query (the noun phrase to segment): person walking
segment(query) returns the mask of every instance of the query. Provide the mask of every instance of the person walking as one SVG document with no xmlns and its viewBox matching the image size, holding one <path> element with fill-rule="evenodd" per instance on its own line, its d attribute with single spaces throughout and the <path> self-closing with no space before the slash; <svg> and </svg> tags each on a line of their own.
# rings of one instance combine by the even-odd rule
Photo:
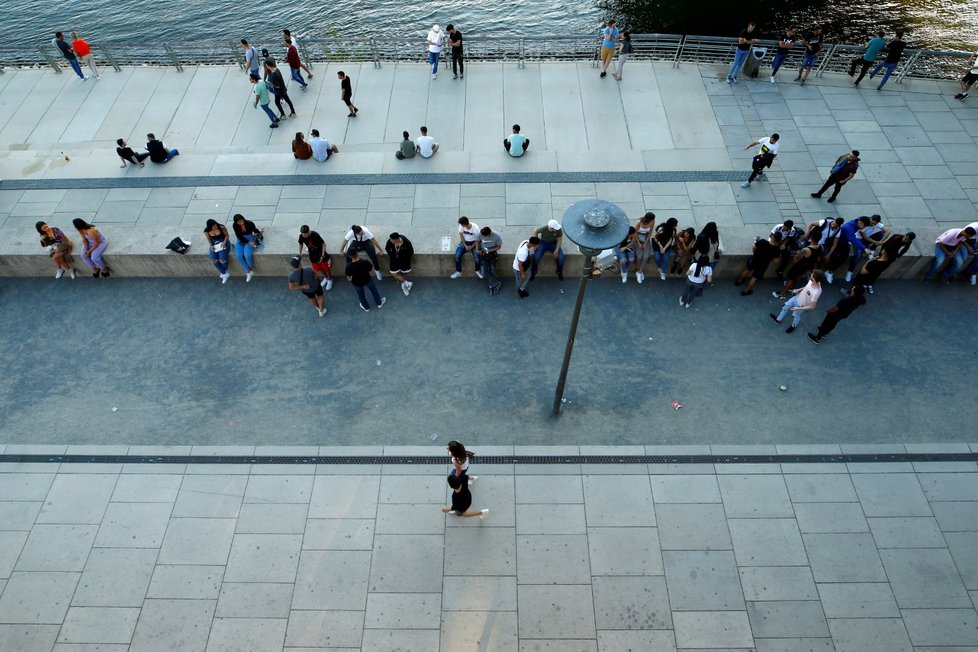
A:
<svg viewBox="0 0 978 652">
<path fill-rule="evenodd" d="M 529 267 L 531 266 L 530 257 L 533 252 L 540 244 L 540 240 L 536 236 L 532 236 L 527 240 L 521 242 L 514 257 L 513 267 L 518 297 L 522 299 L 530 296 L 526 288 L 530 280 Z"/>
<path fill-rule="evenodd" d="M 824 45 L 824 39 L 821 26 L 816 26 L 804 36 L 805 51 L 799 71 L 795 81 L 800 81 L 801 85 L 805 85 L 811 71 L 816 66 L 818 54 L 820 53 Z"/>
<path fill-rule="evenodd" d="M 771 262 L 779 256 L 782 237 L 780 232 L 771 232 L 767 240 L 758 237 L 752 248 L 752 253 L 745 262 L 745 267 L 735 281 L 733 286 L 738 287 L 750 278 L 747 287 L 740 292 L 740 296 L 748 296 L 753 294 L 753 288 L 759 280 L 763 279 L 765 273 Z"/>
<path fill-rule="evenodd" d="M 876 65 L 869 75 L 872 80 L 878 72 L 882 69 L 886 70 L 877 88 L 879 92 L 897 67 L 908 44 L 902 40 L 903 36 L 903 32 L 896 32 L 895 39 L 886 45 L 884 49 L 886 53 L 884 60 Z M 978 60 L 976 60 L 975 68 L 978 68 Z M 976 74 L 976 79 L 978 79 L 978 74 Z"/>
<path fill-rule="evenodd" d="M 453 440 L 447 443 L 447 449 L 450 454 L 450 462 L 453 467 L 449 474 L 459 477 L 466 476 L 468 484 L 473 484 L 478 480 L 478 476 L 469 475 L 470 465 L 470 461 L 475 458 L 475 453 L 466 449 L 464 445 L 457 440 Z"/>
<path fill-rule="evenodd" d="M 652 234 L 655 224 L 655 214 L 649 210 L 641 217 L 637 221 L 635 225 L 636 233 L 635 248 L 637 269 L 636 274 L 636 280 L 639 284 L 643 283 L 645 276 L 645 269 L 649 256 L 653 251 Z"/>
<path fill-rule="evenodd" d="M 302 91 L 307 91 L 309 85 L 302 76 L 301 72 L 302 64 L 297 47 L 287 37 L 286 42 L 287 48 L 286 59 L 290 69 L 291 79 L 300 84 Z"/>
<path fill-rule="evenodd" d="M 957 228 L 946 230 L 935 240 L 935 248 L 934 261 L 924 276 L 924 284 L 928 283 L 930 279 L 944 264 L 946 260 L 951 259 L 942 275 L 944 285 L 950 284 L 959 266 L 964 262 L 966 255 L 963 248 L 965 241 L 976 236 L 976 231 L 975 227 L 968 226 L 963 229 Z"/>
<path fill-rule="evenodd" d="M 811 197 L 820 199 L 822 195 L 829 187 L 835 185 L 828 202 L 833 203 L 844 185 L 850 181 L 855 175 L 858 169 L 859 159 L 859 150 L 852 150 L 849 154 L 843 155 L 838 158 L 832 168 L 829 176 L 821 188 L 816 192 L 811 193 Z"/>
<path fill-rule="evenodd" d="M 289 29 L 283 29 L 283 36 L 286 46 L 294 46 L 298 52 L 299 49 L 299 45 L 298 41 L 291 33 Z M 300 61 L 300 66 L 307 74 L 308 79 L 312 80 L 314 76 L 309 66 L 304 61 Z"/>
<path fill-rule="evenodd" d="M 666 281 L 670 263 L 670 258 L 675 256 L 675 244 L 678 222 L 677 218 L 670 218 L 665 222 L 657 226 L 653 238 L 653 255 L 655 263 L 659 269 L 660 281 Z"/>
<path fill-rule="evenodd" d="M 266 59 L 264 64 L 265 72 L 264 80 L 275 99 L 275 103 L 280 115 L 280 119 L 285 119 L 286 117 L 282 103 L 284 101 L 289 106 L 290 110 L 289 118 L 293 118 L 297 115 L 293 104 L 288 94 L 287 88 L 284 77 L 274 61 L 270 59 Z"/>
<path fill-rule="evenodd" d="M 63 56 L 68 62 L 71 68 L 82 81 L 87 81 L 88 77 L 84 75 L 81 69 L 75 52 L 71 46 L 65 41 L 63 33 L 59 31 L 55 33 L 55 38 L 52 43 L 59 49 Z"/>
<path fill-rule="evenodd" d="M 308 160 L 312 158 L 313 154 L 312 147 L 306 141 L 303 133 L 301 131 L 296 133 L 291 145 L 292 152 L 295 159 L 302 160 Z"/>
<path fill-rule="evenodd" d="M 208 219 L 205 224 L 204 234 L 209 244 L 209 255 L 215 267 L 219 272 L 222 284 L 226 284 L 230 277 L 228 269 L 228 258 L 230 243 L 229 233 L 225 226 L 212 219 Z"/>
<path fill-rule="evenodd" d="M 633 45 L 631 41 L 631 33 L 625 30 L 622 34 L 622 39 L 619 48 L 618 60 L 616 70 L 612 73 L 612 77 L 618 81 L 622 81 L 622 73 L 625 64 L 633 52 Z"/>
<path fill-rule="evenodd" d="M 400 287 L 405 296 L 409 296 L 414 283 L 408 280 L 407 275 L 412 272 L 412 259 L 414 252 L 413 246 L 409 239 L 397 232 L 392 232 L 385 246 L 389 259 L 390 273 L 393 278 L 400 282 Z"/>
<path fill-rule="evenodd" d="M 770 168 L 779 151 L 779 141 L 780 137 L 778 133 L 773 133 L 768 137 L 762 137 L 745 146 L 744 150 L 757 146 L 759 147 L 758 151 L 752 161 L 752 172 L 746 181 L 741 184 L 741 188 L 748 188 L 755 179 L 763 176 L 765 167 Z"/>
<path fill-rule="evenodd" d="M 479 255 L 480 243 L 480 227 L 463 215 L 458 220 L 458 227 L 459 243 L 454 254 L 455 270 L 449 278 L 456 279 L 462 277 L 462 261 L 466 253 L 471 254 L 474 262 L 475 275 L 482 279 L 483 275 L 481 268 Z"/>
<path fill-rule="evenodd" d="M 792 316 L 792 322 L 785 332 L 789 334 L 794 332 L 800 323 L 803 313 L 814 309 L 821 294 L 821 282 L 823 275 L 821 271 L 816 270 L 811 273 L 808 283 L 802 288 L 791 290 L 793 296 L 786 301 L 779 314 L 770 313 L 769 318 L 775 323 L 780 325 L 782 321 L 790 312 Z"/>
<path fill-rule="evenodd" d="M 49 254 L 56 269 L 56 279 L 62 278 L 67 271 L 73 281 L 76 277 L 71 252 L 73 245 L 72 241 L 57 227 L 52 227 L 43 221 L 38 221 L 35 226 L 40 238 L 40 246 L 49 248 Z"/>
<path fill-rule="evenodd" d="M 854 86 L 858 86 L 871 66 L 873 66 L 879 53 L 887 44 L 884 38 L 885 34 L 881 29 L 877 35 L 868 42 L 863 55 L 852 60 L 848 73 L 850 77 L 854 77 L 857 65 L 861 68 L 859 76 L 854 80 Z"/>
<path fill-rule="evenodd" d="M 165 164 L 180 154 L 177 148 L 170 148 L 162 141 L 157 139 L 153 133 L 148 133 L 146 147 L 151 162 L 159 164 Z"/>
<path fill-rule="evenodd" d="M 963 101 L 968 97 L 971 86 L 978 80 L 978 58 L 976 58 L 971 67 L 960 80 L 960 92 L 953 97 L 959 101 Z M 881 87 L 883 82 L 881 82 Z"/>
<path fill-rule="evenodd" d="M 452 63 L 453 79 L 460 78 L 464 79 L 464 66 L 463 37 L 461 32 L 455 28 L 454 24 L 448 24 L 446 28 L 449 34 L 448 41 L 451 48 L 451 59 Z"/>
<path fill-rule="evenodd" d="M 259 57 L 258 52 L 246 39 L 242 38 L 240 41 L 242 50 L 244 51 L 246 73 L 249 78 L 253 75 L 258 76 L 260 67 L 259 64 Z"/>
<path fill-rule="evenodd" d="M 565 258 L 562 246 L 563 231 L 560 223 L 556 220 L 550 219 L 546 225 L 537 228 L 533 233 L 540 241 L 540 245 L 535 249 L 531 270 L 531 281 L 536 277 L 539 265 L 545 253 L 552 253 L 555 260 L 557 278 L 563 282 L 563 267 Z"/>
<path fill-rule="evenodd" d="M 794 47 L 797 36 L 797 28 L 793 25 L 789 25 L 782 36 L 778 40 L 776 52 L 772 61 L 772 71 L 770 79 L 771 84 L 776 83 L 776 75 Z"/>
<path fill-rule="evenodd" d="M 379 264 L 377 257 L 377 250 L 383 251 L 375 237 L 367 228 L 354 224 L 346 234 L 342 253 L 346 255 L 349 262 L 351 252 L 366 253 L 366 254 L 373 266 L 377 281 L 381 281 L 382 277 Z"/>
<path fill-rule="evenodd" d="M 94 278 L 109 277 L 111 272 L 103 256 L 108 244 L 108 239 L 93 225 L 79 218 L 75 218 L 72 222 L 82 240 L 82 249 L 81 256 L 83 260 L 92 270 Z"/>
<path fill-rule="evenodd" d="M 347 278 L 353 285 L 357 294 L 360 306 L 365 311 L 371 311 L 366 296 L 366 290 L 369 290 L 379 310 L 386 304 L 386 297 L 381 297 L 379 292 L 371 277 L 371 272 L 375 272 L 379 278 L 380 271 L 376 270 L 369 260 L 360 259 L 357 249 L 352 249 L 348 251 L 349 262 L 346 266 L 345 274 Z"/>
<path fill-rule="evenodd" d="M 253 103 L 256 109 L 260 106 L 270 120 L 269 128 L 278 128 L 280 120 L 269 107 L 270 99 L 267 83 L 259 77 L 258 73 L 251 73 L 250 78 L 253 84 L 253 89 L 254 99 Z"/>
<path fill-rule="evenodd" d="M 246 272 L 246 282 L 250 282 L 254 275 L 254 251 L 263 237 L 263 232 L 252 221 L 248 220 L 241 214 L 235 214 L 233 218 L 233 230 L 236 237 L 235 246 L 235 255 L 242 267 Z"/>
<path fill-rule="evenodd" d="M 428 62 L 431 67 L 432 77 L 433 80 L 437 78 L 439 60 L 442 47 L 444 41 L 444 37 L 438 25 L 433 25 L 426 38 L 426 42 L 428 53 Z"/>
<path fill-rule="evenodd" d="M 458 476 L 454 474 L 450 474 L 447 479 L 449 485 L 453 490 L 451 501 L 451 505 L 441 508 L 442 512 L 461 517 L 478 517 L 483 520 L 489 515 L 489 509 L 474 510 L 470 509 L 472 502 L 472 496 L 468 486 L 469 483 Z"/>
<path fill-rule="evenodd" d="M 143 153 L 137 153 L 129 146 L 124 139 L 120 138 L 117 141 L 117 154 L 122 161 L 122 165 L 119 167 L 125 168 L 128 164 L 137 165 L 141 167 L 145 167 L 144 160 L 150 156 L 149 152 Z"/>
<path fill-rule="evenodd" d="M 349 112 L 347 117 L 357 117 L 358 109 L 352 102 L 352 86 L 350 78 L 342 71 L 338 71 L 337 76 L 340 81 L 341 99 L 346 106 Z"/>
<path fill-rule="evenodd" d="M 634 249 L 636 240 L 636 230 L 634 226 L 629 226 L 628 232 L 620 243 L 612 248 L 620 268 L 622 283 L 627 283 L 629 268 L 635 264 L 636 256 Z"/>
<path fill-rule="evenodd" d="M 809 340 L 816 344 L 821 343 L 828 334 L 832 332 L 839 322 L 849 317 L 859 307 L 866 304 L 865 291 L 862 285 L 857 285 L 850 288 L 844 297 L 836 305 L 829 309 L 815 333 L 807 333 Z"/>
<path fill-rule="evenodd" d="M 331 272 L 331 259 L 327 251 L 326 243 L 319 233 L 311 229 L 308 225 L 301 225 L 298 239 L 299 249 L 298 258 L 302 256 L 303 246 L 307 249 L 311 267 L 320 279 L 320 285 L 327 291 L 331 291 L 333 284 L 333 280 Z"/>
<path fill-rule="evenodd" d="M 504 148 L 512 157 L 521 157 L 526 151 L 530 143 L 530 139 L 521 134 L 521 128 L 519 124 L 512 125 L 512 133 L 508 138 L 504 138 L 503 142 Z"/>
<path fill-rule="evenodd" d="M 90 46 L 85 40 L 78 36 L 77 32 L 71 32 L 72 40 L 71 47 L 82 62 L 86 64 L 91 69 L 92 74 L 97 80 L 101 79 Z"/>
<path fill-rule="evenodd" d="M 690 307 L 695 297 L 701 295 L 706 282 L 712 283 L 712 269 L 709 264 L 709 257 L 705 255 L 700 255 L 696 262 L 688 268 L 686 285 L 680 297 L 679 304 L 686 308 Z"/>
<path fill-rule="evenodd" d="M 325 306 L 323 286 L 316 282 L 316 275 L 312 267 L 302 266 L 300 257 L 296 256 L 290 260 L 290 264 L 293 269 L 288 276 L 288 286 L 290 290 L 302 292 L 317 311 L 320 317 L 324 317 L 328 311 Z"/>
<path fill-rule="evenodd" d="M 483 275 L 488 282 L 489 295 L 493 296 L 499 292 L 501 284 L 496 274 L 496 270 L 498 261 L 498 254 L 502 245 L 502 239 L 500 235 L 492 231 L 490 227 L 486 226 L 480 230 L 480 258 Z"/>
<path fill-rule="evenodd" d="M 754 22 L 750 21 L 747 26 L 746 29 L 742 30 L 738 38 L 734 59 L 727 73 L 727 82 L 733 84 L 738 83 L 738 77 L 756 41 L 754 32 L 755 28 Z"/>
<path fill-rule="evenodd" d="M 409 131 L 403 131 L 402 134 L 403 139 L 399 145 L 399 149 L 395 152 L 395 156 L 398 160 L 402 160 L 412 158 L 416 155 L 417 151 L 415 143 L 410 138 Z"/>
<path fill-rule="evenodd" d="M 608 68 L 614 56 L 615 49 L 619 39 L 619 31 L 617 27 L 617 21 L 611 18 L 602 32 L 602 45 L 600 53 L 602 68 L 599 77 L 602 78 L 606 77 Z"/>
</svg>

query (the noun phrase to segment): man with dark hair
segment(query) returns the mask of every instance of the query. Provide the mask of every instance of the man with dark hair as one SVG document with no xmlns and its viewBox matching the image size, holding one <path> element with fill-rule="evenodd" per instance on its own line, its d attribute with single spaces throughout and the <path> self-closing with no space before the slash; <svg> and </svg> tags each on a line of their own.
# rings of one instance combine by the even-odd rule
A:
<svg viewBox="0 0 978 652">
<path fill-rule="evenodd" d="M 795 226 L 793 220 L 789 219 L 771 229 L 771 235 L 779 234 L 781 236 L 778 257 L 780 260 L 775 272 L 779 280 L 783 280 L 783 275 L 785 270 L 792 260 L 795 255 L 804 245 L 805 240 L 803 231 Z"/>
<path fill-rule="evenodd" d="M 464 72 L 463 37 L 461 32 L 455 28 L 454 24 L 448 24 L 446 28 L 448 32 L 448 41 L 451 48 L 451 56 L 453 75 L 453 79 L 458 78 L 464 78 Z"/>
<path fill-rule="evenodd" d="M 374 272 L 379 282 L 382 278 L 377 257 L 377 250 L 386 251 L 380 248 L 379 243 L 370 231 L 366 228 L 362 226 L 354 224 L 347 233 L 344 238 L 345 241 L 343 249 L 343 253 L 349 258 L 350 251 L 356 251 L 361 253 L 365 253 L 372 263 L 374 268 Z"/>
<path fill-rule="evenodd" d="M 161 164 L 166 163 L 179 154 L 179 151 L 175 148 L 168 148 L 164 142 L 156 139 L 154 133 L 147 134 L 148 141 L 146 144 L 146 148 L 149 154 L 149 157 L 152 162 Z"/>
<path fill-rule="evenodd" d="M 371 311 L 366 296 L 366 289 L 370 291 L 379 310 L 386 304 L 386 297 L 381 297 L 371 276 L 371 272 L 375 272 L 379 276 L 379 270 L 375 270 L 373 266 L 369 260 L 360 259 L 358 250 L 351 248 L 348 252 L 349 262 L 346 267 L 345 274 L 347 278 L 353 285 L 357 294 L 360 307 L 365 311 Z"/>
<path fill-rule="evenodd" d="M 943 284 L 949 284 L 958 268 L 964 261 L 966 256 L 962 251 L 965 241 L 976 236 L 976 228 L 968 226 L 963 229 L 950 229 L 941 234 L 935 241 L 935 259 L 923 278 L 926 284 L 930 279 L 942 266 L 946 260 L 950 258 L 950 262 L 942 274 Z"/>
<path fill-rule="evenodd" d="M 518 295 L 521 299 L 530 296 L 526 288 L 531 278 L 529 273 L 532 262 L 533 253 L 540 244 L 540 240 L 536 236 L 532 236 L 527 240 L 523 241 L 519 246 L 515 255 L 513 265 L 514 275 L 516 282 L 516 287 Z"/>
<path fill-rule="evenodd" d="M 848 73 L 850 77 L 855 77 L 856 66 L 861 66 L 861 72 L 854 82 L 854 86 L 858 86 L 866 74 L 868 70 L 875 62 L 876 58 L 879 53 L 886 45 L 884 38 L 885 34 L 883 31 L 879 31 L 876 36 L 869 41 L 862 56 L 854 59 L 851 63 Z"/>
<path fill-rule="evenodd" d="M 751 52 L 752 47 L 756 41 L 755 28 L 755 22 L 749 21 L 745 29 L 740 32 L 736 47 L 734 59 L 728 70 L 727 77 L 727 83 L 736 84 L 740 73 Z"/>
<path fill-rule="evenodd" d="M 309 260 L 312 268 L 321 278 L 320 285 L 327 291 L 332 289 L 333 281 L 331 273 L 331 259 L 326 249 L 326 243 L 319 233 L 311 229 L 308 225 L 301 225 L 298 241 L 300 258 L 304 247 L 308 250 Z"/>
<path fill-rule="evenodd" d="M 295 291 L 301 291 L 317 311 L 320 317 L 325 316 L 327 310 L 324 304 L 324 294 L 322 286 L 316 282 L 316 276 L 314 270 L 310 267 L 303 267 L 301 264 L 301 258 L 297 256 L 291 259 L 290 264 L 294 271 L 289 273 L 288 280 L 289 289 Z"/>
<path fill-rule="evenodd" d="M 72 69 L 82 81 L 87 81 L 88 77 L 83 74 L 75 52 L 71 46 L 65 41 L 63 33 L 59 31 L 55 33 L 55 38 L 52 43 L 59 49 L 63 56 L 68 62 Z"/>
<path fill-rule="evenodd" d="M 492 231 L 490 227 L 486 226 L 480 230 L 480 259 L 482 263 L 482 272 L 488 281 L 489 295 L 492 296 L 498 293 L 501 286 L 501 284 L 496 275 L 496 268 L 498 260 L 498 253 L 502 245 L 502 239 L 500 235 Z"/>
<path fill-rule="evenodd" d="M 331 144 L 328 140 L 322 137 L 318 129 L 311 129 L 309 144 L 313 154 L 313 158 L 320 162 L 325 162 L 331 155 L 339 153 L 339 149 L 335 144 Z"/>
<path fill-rule="evenodd" d="M 143 160 L 151 155 L 148 153 L 137 153 L 129 147 L 124 139 L 120 138 L 117 141 L 117 154 L 123 161 L 120 167 L 125 168 L 129 164 L 138 165 L 144 168 Z"/>
<path fill-rule="evenodd" d="M 842 187 L 844 185 L 854 177 L 858 169 L 859 157 L 859 150 L 852 150 L 849 154 L 840 156 L 832 167 L 830 175 L 823 185 L 817 192 L 811 193 L 811 197 L 820 199 L 822 195 L 830 186 L 834 185 L 834 189 L 828 201 L 830 203 L 834 202 Z"/>
<path fill-rule="evenodd" d="M 264 78 L 269 89 L 274 95 L 276 106 L 280 114 L 280 119 L 286 118 L 282 104 L 283 100 L 288 104 L 290 111 L 289 117 L 293 119 L 297 115 L 293 104 L 289 96 L 283 75 L 274 61 L 270 59 L 266 59 L 264 63 L 265 73 Z"/>
<path fill-rule="evenodd" d="M 250 77 L 252 75 L 258 75 L 259 69 L 258 52 L 246 39 L 242 38 L 240 42 L 245 54 L 246 73 Z"/>
<path fill-rule="evenodd" d="M 874 284 L 882 273 L 896 260 L 904 255 L 910 248 L 916 236 L 912 231 L 905 234 L 898 234 L 892 235 L 880 246 L 878 255 L 868 261 L 860 271 L 853 281 L 853 286 L 863 286 L 869 294 L 874 294 Z M 841 291 L 846 294 L 846 289 Z"/>
<path fill-rule="evenodd" d="M 250 74 L 250 79 L 253 84 L 254 106 L 260 106 L 270 120 L 269 128 L 278 128 L 280 120 L 269 107 L 270 99 L 267 82 L 260 78 L 256 71 Z"/>
<path fill-rule="evenodd" d="M 290 37 L 286 35 L 285 40 L 287 47 L 286 59 L 290 68 L 291 79 L 300 84 L 302 90 L 306 91 L 308 87 L 308 83 L 304 80 L 300 71 L 302 67 L 302 63 L 296 46 Z"/>
<path fill-rule="evenodd" d="M 779 150 L 779 141 L 780 137 L 778 133 L 773 133 L 768 137 L 762 137 L 744 147 L 745 150 L 755 146 L 759 146 L 758 152 L 754 157 L 752 161 L 752 172 L 746 181 L 741 184 L 741 188 L 747 188 L 757 178 L 763 176 L 765 167 L 770 168 Z"/>
<path fill-rule="evenodd" d="M 509 138 L 504 138 L 503 144 L 506 151 L 513 157 L 521 157 L 526 151 L 530 142 L 528 138 L 521 134 L 521 128 L 519 124 L 514 124 L 512 128 L 512 133 Z"/>
<path fill-rule="evenodd" d="M 813 343 L 818 344 L 836 327 L 839 322 L 847 318 L 858 308 L 866 303 L 864 286 L 856 285 L 849 289 L 845 297 L 834 306 L 828 310 L 816 333 L 809 332 L 807 336 Z"/>
<path fill-rule="evenodd" d="M 296 38 L 292 36 L 290 30 L 286 29 L 282 29 L 284 40 L 287 46 L 294 46 L 298 52 L 298 42 Z M 300 61 L 300 66 L 307 74 L 308 79 L 312 80 L 314 76 L 311 70 L 304 62 Z"/>
<path fill-rule="evenodd" d="M 879 72 L 881 68 L 887 69 L 877 88 L 878 92 L 883 87 L 900 62 L 903 52 L 907 46 L 906 42 L 902 40 L 903 36 L 903 31 L 897 31 L 894 39 L 883 49 L 887 52 L 884 60 L 876 65 L 870 74 L 870 80 Z"/>
<path fill-rule="evenodd" d="M 352 102 L 352 83 L 350 77 L 346 76 L 343 71 L 338 71 L 337 76 L 340 81 L 341 89 L 341 99 L 347 107 L 349 112 L 347 117 L 357 117 L 358 109 Z"/>
<path fill-rule="evenodd" d="M 734 284 L 737 288 L 750 276 L 750 281 L 745 289 L 740 292 L 741 297 L 753 294 L 753 288 L 758 281 L 762 279 L 771 262 L 778 257 L 782 239 L 781 232 L 772 232 L 767 240 L 760 238 L 756 240 L 752 250 L 752 254 L 747 258 L 745 268 L 738 277 Z"/>
<path fill-rule="evenodd" d="M 390 272 L 393 277 L 400 282 L 401 289 L 405 296 L 409 296 L 413 283 L 406 277 L 412 270 L 412 259 L 414 252 L 413 246 L 409 239 L 396 232 L 392 232 L 385 246 L 389 258 Z"/>
<path fill-rule="evenodd" d="M 480 243 L 480 231 L 479 227 L 476 223 L 472 222 L 465 216 L 461 216 L 458 220 L 458 225 L 459 243 L 454 254 L 455 266 L 455 270 L 449 278 L 456 279 L 462 276 L 462 261 L 466 253 L 470 253 L 474 262 L 475 273 L 481 280 L 483 277 L 479 255 Z"/>
<path fill-rule="evenodd" d="M 770 79 L 770 83 L 776 83 L 776 76 L 783 63 L 789 55 L 792 48 L 794 48 L 797 35 L 797 28 L 793 25 L 789 25 L 783 35 L 778 39 L 777 50 L 772 61 L 772 71 Z"/>
<path fill-rule="evenodd" d="M 804 39 L 805 51 L 798 74 L 794 81 L 800 81 L 801 85 L 805 84 L 812 69 L 816 66 L 818 54 L 821 52 L 824 44 L 824 37 L 821 26 L 815 26 L 811 31 L 804 35 Z"/>
</svg>

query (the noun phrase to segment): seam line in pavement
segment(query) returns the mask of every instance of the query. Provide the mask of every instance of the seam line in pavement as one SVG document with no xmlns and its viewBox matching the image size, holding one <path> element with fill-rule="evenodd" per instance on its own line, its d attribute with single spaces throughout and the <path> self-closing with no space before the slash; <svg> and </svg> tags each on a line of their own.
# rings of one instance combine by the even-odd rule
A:
<svg viewBox="0 0 978 652">
<path fill-rule="evenodd" d="M 539 183 L 570 183 L 593 182 L 625 183 L 646 182 L 730 182 L 742 180 L 743 173 L 736 171 L 708 170 L 704 171 L 612 171 L 578 172 L 417 173 L 403 174 L 246 175 L 100 178 L 17 179 L 0 181 L 0 190 L 157 188 L 231 186 L 272 186 L 434 184 Z"/>
<path fill-rule="evenodd" d="M 833 454 L 685 455 L 489 455 L 476 457 L 477 464 L 503 465 L 548 464 L 554 465 L 599 464 L 779 464 L 848 463 L 939 462 L 978 462 L 978 453 L 861 453 L 857 454 Z M 262 456 L 240 455 L 215 456 L 203 455 L 80 455 L 2 454 L 0 463 L 34 463 L 97 464 L 113 463 L 134 464 L 194 464 L 367 465 L 391 464 L 396 465 L 443 465 L 447 463 L 444 455 L 427 456 L 399 455 L 353 456 Z"/>
</svg>

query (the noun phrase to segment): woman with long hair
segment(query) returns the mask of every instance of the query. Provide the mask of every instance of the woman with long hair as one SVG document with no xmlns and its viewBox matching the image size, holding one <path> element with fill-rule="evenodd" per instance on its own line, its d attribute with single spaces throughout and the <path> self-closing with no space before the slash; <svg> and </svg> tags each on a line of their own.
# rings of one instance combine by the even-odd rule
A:
<svg viewBox="0 0 978 652">
<path fill-rule="evenodd" d="M 636 228 L 630 225 L 628 233 L 622 241 L 612 249 L 613 250 L 619 263 L 621 273 L 622 283 L 626 283 L 628 276 L 629 266 L 634 265 L 636 258 L 636 254 L 634 250 L 636 238 Z"/>
<path fill-rule="evenodd" d="M 669 218 L 666 222 L 661 224 L 656 228 L 653 243 L 654 248 L 653 253 L 656 264 L 659 270 L 660 280 L 665 282 L 669 266 L 669 262 L 675 251 L 674 246 L 678 223 L 677 218 Z"/>
<path fill-rule="evenodd" d="M 215 267 L 219 272 L 223 284 L 229 280 L 230 276 L 228 269 L 228 260 L 230 241 L 228 231 L 225 226 L 212 219 L 208 219 L 205 226 L 204 234 L 209 244 L 209 255 Z"/>
<path fill-rule="evenodd" d="M 82 250 L 81 257 L 92 270 L 94 278 L 110 277 L 110 269 L 104 260 L 103 255 L 108 243 L 107 238 L 93 225 L 79 218 L 75 218 L 72 222 L 82 239 Z"/>
<path fill-rule="evenodd" d="M 469 476 L 468 473 L 470 460 L 476 456 L 473 452 L 466 450 L 465 446 L 457 440 L 453 440 L 448 443 L 447 448 L 450 454 L 450 458 L 453 468 L 450 474 L 460 476 L 465 475 L 469 480 L 470 484 L 475 482 L 479 476 Z"/>
<path fill-rule="evenodd" d="M 675 241 L 676 255 L 670 273 L 676 275 L 683 275 L 687 269 L 692 260 L 693 252 L 693 248 L 696 241 L 696 233 L 694 228 L 690 227 L 676 233 Z"/>
<path fill-rule="evenodd" d="M 655 226 L 655 214 L 650 211 L 645 213 L 642 217 L 638 219 L 635 225 L 636 233 L 635 247 L 637 267 L 636 278 L 637 282 L 641 284 L 645 278 L 645 269 L 648 258 L 653 246 L 652 241 L 652 233 Z"/>
<path fill-rule="evenodd" d="M 311 158 L 313 154 L 311 146 L 305 140 L 303 132 L 297 132 L 293 141 L 292 142 L 292 151 L 295 158 L 301 160 L 307 160 Z"/>
<path fill-rule="evenodd" d="M 40 242 L 42 246 L 50 248 L 50 256 L 56 268 L 56 279 L 62 278 L 67 270 L 72 280 L 76 279 L 76 273 L 73 267 L 71 253 L 73 242 L 59 229 L 48 225 L 43 221 L 38 221 L 35 226 L 40 236 Z"/>
<path fill-rule="evenodd" d="M 241 214 L 235 214 L 233 218 L 233 230 L 236 237 L 235 246 L 235 254 L 237 259 L 246 273 L 246 282 L 250 282 L 254 275 L 254 250 L 258 245 L 262 232 L 252 221 L 248 220 Z"/>
<path fill-rule="evenodd" d="M 690 266 L 687 275 L 687 282 L 679 301 L 680 305 L 686 308 L 690 307 L 695 297 L 700 295 L 706 282 L 712 282 L 712 269 L 709 264 L 709 258 L 705 255 L 700 255 L 696 262 Z"/>
<path fill-rule="evenodd" d="M 720 256 L 723 250 L 722 242 L 719 235 L 717 226 L 715 222 L 708 222 L 703 228 L 697 238 L 694 248 L 694 257 L 705 254 L 708 258 L 710 267 L 715 271 Z"/>
</svg>

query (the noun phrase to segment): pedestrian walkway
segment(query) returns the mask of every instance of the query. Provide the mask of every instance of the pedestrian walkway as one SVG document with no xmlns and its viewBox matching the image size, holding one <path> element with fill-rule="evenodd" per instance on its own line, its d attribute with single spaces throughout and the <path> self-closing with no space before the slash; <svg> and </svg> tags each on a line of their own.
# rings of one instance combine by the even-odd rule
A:
<svg viewBox="0 0 978 652">
<path fill-rule="evenodd" d="M 439 509 L 448 499 L 442 447 L 229 448 L 211 447 L 0 447 L 0 650 L 56 650 L 310 650 L 566 650 L 599 652 L 693 650 L 970 650 L 978 646 L 978 463 L 978 446 L 596 447 L 485 447 L 474 460 L 474 506 L 491 510 L 485 520 L 445 516 Z M 23 463 L 23 455 L 113 456 L 108 462 Z"/>
</svg>

